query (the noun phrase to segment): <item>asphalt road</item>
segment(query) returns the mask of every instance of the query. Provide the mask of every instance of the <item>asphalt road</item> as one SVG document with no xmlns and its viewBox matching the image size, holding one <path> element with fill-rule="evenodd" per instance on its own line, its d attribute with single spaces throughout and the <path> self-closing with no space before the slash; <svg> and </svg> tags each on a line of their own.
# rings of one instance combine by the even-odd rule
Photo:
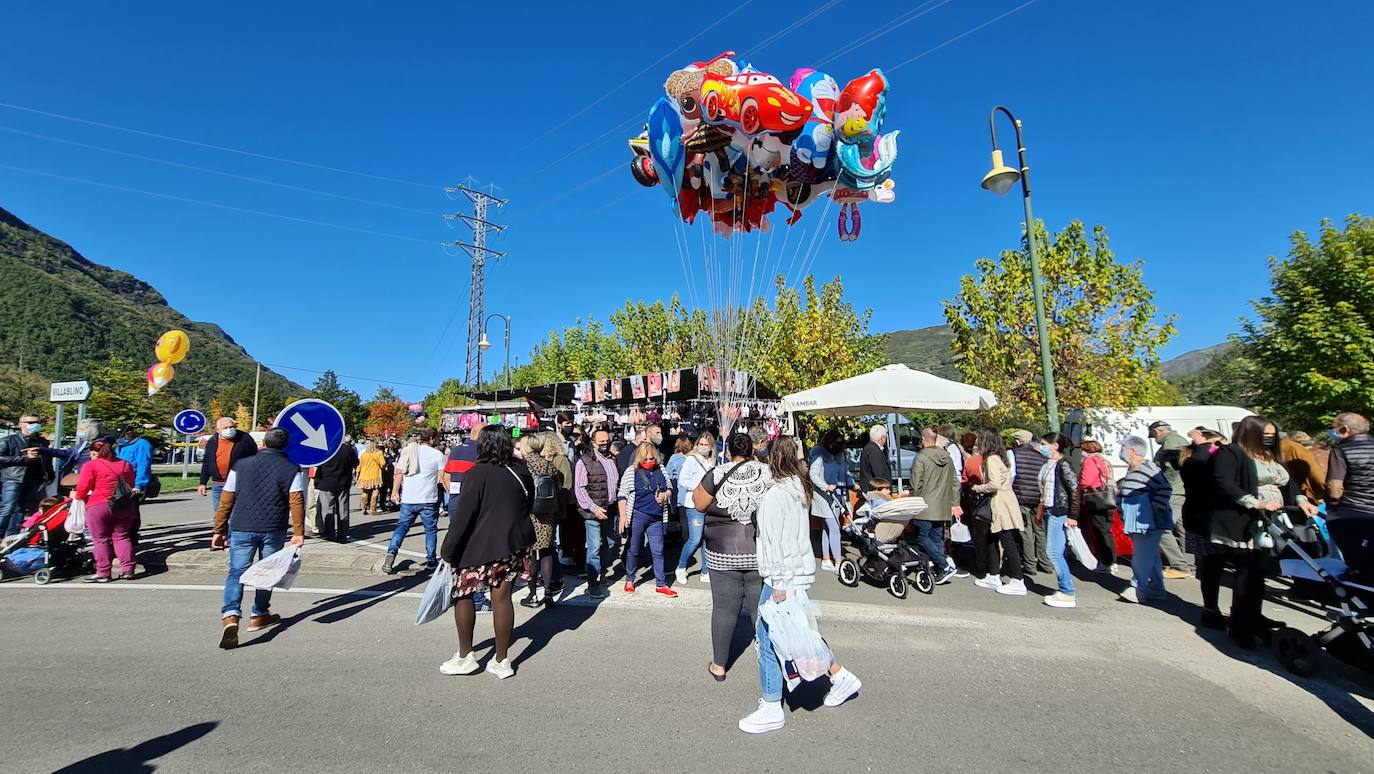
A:
<svg viewBox="0 0 1374 774">
<path fill-rule="evenodd" d="M 842 661 L 865 681 L 860 697 L 838 709 L 820 707 L 823 684 L 797 693 L 785 730 L 763 737 L 746 737 L 734 725 L 755 706 L 759 685 L 750 648 L 720 685 L 707 677 L 709 592 L 693 582 L 679 601 L 618 593 L 597 607 L 584 597 L 534 615 L 517 606 L 516 677 L 443 677 L 436 668 L 457 646 L 450 620 L 412 625 L 421 578 L 312 574 L 307 568 L 291 593 L 278 592 L 274 609 L 287 619 L 277 629 L 247 636 L 238 651 L 218 651 L 219 576 L 170 572 L 98 587 L 68 582 L 40 588 L 25 580 L 0 583 L 0 646 L 12 666 L 0 692 L 0 726 L 7 741 L 2 771 L 544 771 L 900 771 L 1338 771 L 1374 771 L 1374 689 L 1334 663 L 1311 681 L 1287 675 L 1267 652 L 1236 652 L 1215 632 L 1196 633 L 1186 598 L 1160 609 L 1118 604 L 1107 589 L 1085 584 L 1078 610 L 1050 610 L 1034 598 L 1006 598 L 962 582 L 901 601 L 873 588 L 845 589 L 828 577 L 818 584 L 823 630 Z M 477 635 L 484 660 L 490 648 L 489 617 L 481 617 Z M 1306 613 L 1270 605 L 1271 613 L 1318 626 Z"/>
</svg>

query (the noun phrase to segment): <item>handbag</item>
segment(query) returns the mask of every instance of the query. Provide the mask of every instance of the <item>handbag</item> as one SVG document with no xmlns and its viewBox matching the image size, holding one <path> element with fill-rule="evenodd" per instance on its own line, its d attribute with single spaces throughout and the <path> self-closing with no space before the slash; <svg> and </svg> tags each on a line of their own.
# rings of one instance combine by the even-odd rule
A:
<svg viewBox="0 0 1374 774">
<path fill-rule="evenodd" d="M 508 538 L 513 552 L 523 551 L 528 549 L 534 544 L 535 538 L 533 523 L 529 518 L 517 519 Z M 530 501 L 530 492 L 516 472 L 509 466 L 505 466 L 506 469 L 518 483 L 527 502 Z"/>
<path fill-rule="evenodd" d="M 64 528 L 69 535 L 78 535 L 83 534 L 86 528 L 85 509 L 85 501 L 72 499 L 68 507 L 68 514 L 64 524 Z"/>
<path fill-rule="evenodd" d="M 420 601 L 415 622 L 417 626 L 435 620 L 452 607 L 452 567 L 445 561 L 441 561 L 427 584 Z"/>
<path fill-rule="evenodd" d="M 116 476 L 115 487 L 113 492 L 108 501 L 109 507 L 114 510 L 121 509 L 132 503 L 133 499 L 133 494 L 132 489 L 124 480 L 121 476 Z"/>
</svg>

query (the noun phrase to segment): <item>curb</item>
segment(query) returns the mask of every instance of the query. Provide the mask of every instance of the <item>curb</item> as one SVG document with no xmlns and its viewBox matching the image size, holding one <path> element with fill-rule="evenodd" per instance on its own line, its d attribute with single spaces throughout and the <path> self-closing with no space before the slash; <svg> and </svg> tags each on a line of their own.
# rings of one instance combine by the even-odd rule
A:
<svg viewBox="0 0 1374 774">
<path fill-rule="evenodd" d="M 154 549 L 140 554 L 138 561 L 146 566 L 192 571 L 213 571 L 222 572 L 226 566 L 227 554 L 222 551 L 211 552 L 207 549 L 182 550 L 169 553 L 160 553 Z M 382 560 L 380 556 L 326 554 L 314 555 L 302 551 L 303 568 L 313 572 L 361 573 L 381 576 L 380 568 Z"/>
</svg>

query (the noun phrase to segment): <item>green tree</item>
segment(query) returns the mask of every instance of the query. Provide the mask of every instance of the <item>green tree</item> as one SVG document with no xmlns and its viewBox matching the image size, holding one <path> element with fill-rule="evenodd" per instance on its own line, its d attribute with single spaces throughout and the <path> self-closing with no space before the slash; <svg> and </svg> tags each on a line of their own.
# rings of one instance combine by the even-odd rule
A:
<svg viewBox="0 0 1374 774">
<path fill-rule="evenodd" d="M 1051 353 L 1059 404 L 1065 408 L 1094 407 L 1131 408 L 1160 400 L 1171 392 L 1158 372 L 1159 350 L 1176 332 L 1171 316 L 1159 321 L 1152 290 L 1144 282 L 1143 262 L 1119 263 L 1109 248 L 1106 227 L 1095 225 L 1090 235 L 1082 222 L 1074 220 L 1051 240 L 1042 222 L 1036 221 L 1033 231 L 1040 254 Z M 1033 418 L 1039 428 L 1045 405 L 1028 253 L 1024 242 L 1021 249 L 1003 251 L 998 260 L 983 258 L 975 262 L 976 273 L 962 277 L 958 294 L 944 303 L 944 315 L 955 335 L 953 348 L 966 381 L 992 390 L 999 397 L 999 416 Z"/>
<path fill-rule="evenodd" d="M 55 406 L 47 401 L 50 381 L 39 374 L 9 366 L 0 367 L 0 419 L 11 422 L 16 421 L 19 416 L 30 413 L 46 418 L 54 416 Z"/>
<path fill-rule="evenodd" d="M 1230 346 L 1212 357 L 1203 367 L 1193 373 L 1170 379 L 1170 384 L 1178 390 L 1180 402 L 1193 405 L 1224 405 L 1255 409 L 1259 404 L 1259 394 L 1256 385 L 1256 369 L 1253 363 L 1238 346 Z"/>
<path fill-rule="evenodd" d="M 341 386 L 336 373 L 328 369 L 316 381 L 311 391 L 311 396 L 329 403 L 339 410 L 349 433 L 359 434 L 364 426 L 367 418 L 367 413 L 357 392 Z"/>
<path fill-rule="evenodd" d="M 440 426 L 443 409 L 469 405 L 473 403 L 466 395 L 461 380 L 454 378 L 450 378 L 443 381 L 437 390 L 425 396 L 422 402 L 428 426 L 438 429 Z"/>
<path fill-rule="evenodd" d="M 1247 359 L 1262 366 L 1252 374 L 1264 409 L 1285 423 L 1303 427 L 1316 427 L 1343 410 L 1370 415 L 1374 410 L 1374 218 L 1350 214 L 1342 231 L 1329 221 L 1322 221 L 1320 238 L 1314 245 L 1302 231 L 1294 232 L 1287 260 L 1270 259 L 1271 294 L 1253 303 L 1258 318 L 1244 321 L 1241 339 Z"/>
<path fill-rule="evenodd" d="M 291 394 L 277 384 L 264 380 L 259 387 L 257 405 L 258 409 L 257 424 L 264 427 L 271 424 L 276 415 L 291 401 Z M 226 411 L 235 412 L 237 406 L 242 405 L 247 409 L 250 418 L 254 404 L 254 382 L 249 380 L 232 384 L 222 389 L 213 399 Z M 248 425 L 240 421 L 240 427 L 247 429 Z"/>
<path fill-rule="evenodd" d="M 609 320 L 618 344 L 617 373 L 611 375 L 644 373 L 697 365 L 709 360 L 711 341 L 707 314 L 700 310 L 689 310 L 675 293 L 667 304 L 658 300 L 649 305 L 644 302 L 626 302 L 625 306 L 612 313 Z"/>
<path fill-rule="evenodd" d="M 605 330 L 605 326 L 597 320 L 578 320 L 576 324 L 561 331 L 550 332 L 548 338 L 531 352 L 528 364 L 515 369 L 511 382 L 518 387 L 616 376 L 622 360 L 619 341 Z"/>
<path fill-rule="evenodd" d="M 158 428 L 169 426 L 172 418 L 181 406 L 166 390 L 148 397 L 146 371 L 131 361 L 112 354 L 104 364 L 92 366 L 89 371 L 92 391 L 87 408 L 89 417 L 101 420 L 111 432 L 130 426 L 138 428 L 140 433 L 156 445 L 166 442 L 165 434 Z"/>
<path fill-rule="evenodd" d="M 807 275 L 800 290 L 786 287 L 783 277 L 779 276 L 772 306 L 758 298 L 746 324 L 746 333 L 754 342 L 739 345 L 744 352 L 743 367 L 780 395 L 811 388 L 868 372 L 884 364 L 883 337 L 868 333 L 871 309 L 859 314 L 844 298 L 842 280 L 838 277 L 817 289 L 814 278 Z M 854 423 L 807 416 L 811 430 Z"/>
</svg>

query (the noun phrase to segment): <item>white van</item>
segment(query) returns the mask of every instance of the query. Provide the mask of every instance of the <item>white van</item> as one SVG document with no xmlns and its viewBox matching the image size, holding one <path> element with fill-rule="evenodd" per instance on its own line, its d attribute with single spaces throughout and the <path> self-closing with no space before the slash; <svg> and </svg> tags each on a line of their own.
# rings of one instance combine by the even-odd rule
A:
<svg viewBox="0 0 1374 774">
<path fill-rule="evenodd" d="M 1185 436 L 1188 430 L 1198 427 L 1211 428 L 1229 439 L 1232 434 L 1232 424 L 1254 413 L 1246 409 L 1228 406 L 1188 406 L 1141 407 L 1129 413 L 1118 410 L 1102 408 L 1078 409 L 1069 411 L 1061 428 L 1061 433 L 1071 438 L 1076 449 L 1084 439 L 1096 440 L 1103 445 L 1103 454 L 1112 463 L 1117 479 L 1125 475 L 1126 466 L 1119 456 L 1121 439 L 1129 435 L 1135 435 L 1146 439 L 1152 454 L 1158 449 L 1158 445 L 1148 432 L 1149 425 L 1158 421 L 1165 421 L 1178 433 Z"/>
</svg>

